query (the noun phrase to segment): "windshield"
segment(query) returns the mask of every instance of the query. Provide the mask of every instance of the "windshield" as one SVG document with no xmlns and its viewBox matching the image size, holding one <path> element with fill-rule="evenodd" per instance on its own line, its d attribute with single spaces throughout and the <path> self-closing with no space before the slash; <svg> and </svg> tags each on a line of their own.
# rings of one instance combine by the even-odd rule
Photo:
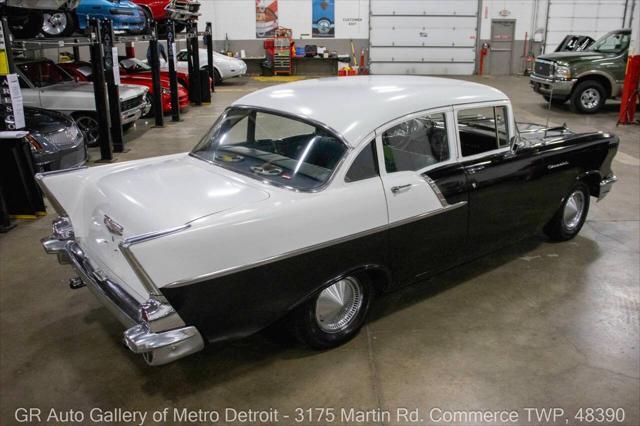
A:
<svg viewBox="0 0 640 426">
<path fill-rule="evenodd" d="M 135 72 L 150 71 L 151 67 L 143 62 L 135 58 L 127 58 L 121 60 L 120 63 L 127 71 L 131 72 Z"/>
<path fill-rule="evenodd" d="M 44 87 L 63 82 L 73 81 L 73 78 L 62 69 L 51 61 L 43 61 L 41 62 L 36 62 L 19 64 L 18 67 L 25 76 L 28 79 L 37 87 Z"/>
<path fill-rule="evenodd" d="M 630 34 L 628 33 L 613 32 L 605 35 L 593 44 L 588 50 L 604 53 L 618 53 L 623 51 L 627 49 L 629 45 L 630 41 Z"/>
<path fill-rule="evenodd" d="M 304 121 L 268 112 L 245 108 L 231 108 L 219 119 L 210 132 L 196 147 L 192 152 L 195 156 L 231 170 L 279 185 L 306 191 L 318 188 L 327 183 L 347 149 L 339 139 L 323 128 Z"/>
</svg>

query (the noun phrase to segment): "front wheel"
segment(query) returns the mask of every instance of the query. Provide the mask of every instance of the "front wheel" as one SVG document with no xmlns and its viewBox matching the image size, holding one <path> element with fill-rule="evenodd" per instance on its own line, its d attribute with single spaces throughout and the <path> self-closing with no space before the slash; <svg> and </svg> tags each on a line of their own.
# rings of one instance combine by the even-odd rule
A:
<svg viewBox="0 0 640 426">
<path fill-rule="evenodd" d="M 223 80 L 218 70 L 214 68 L 214 79 L 215 85 L 218 85 L 222 83 L 223 81 Z"/>
<path fill-rule="evenodd" d="M 82 112 L 80 113 L 74 114 L 74 118 L 78 126 L 83 133 L 85 137 L 85 141 L 86 145 L 90 147 L 94 147 L 99 145 L 99 127 L 96 113 L 88 112 Z"/>
<path fill-rule="evenodd" d="M 293 311 L 291 317 L 291 324 L 295 337 L 302 343 L 316 349 L 328 349 L 341 345 L 354 337 L 363 325 L 373 296 L 373 289 L 369 278 L 364 274 L 354 274 L 342 278 L 320 291 L 307 301 Z"/>
<path fill-rule="evenodd" d="M 575 87 L 571 96 L 571 106 L 573 110 L 581 113 L 590 114 L 600 111 L 604 106 L 606 98 L 606 91 L 602 84 L 596 81 L 591 81 L 587 80 L 580 83 Z"/>
<path fill-rule="evenodd" d="M 584 183 L 579 182 L 568 193 L 559 209 L 549 223 L 545 226 L 544 231 L 551 240 L 558 241 L 566 241 L 575 237 L 579 232 L 584 224 L 588 213 L 590 202 L 590 194 L 589 189 Z"/>
</svg>

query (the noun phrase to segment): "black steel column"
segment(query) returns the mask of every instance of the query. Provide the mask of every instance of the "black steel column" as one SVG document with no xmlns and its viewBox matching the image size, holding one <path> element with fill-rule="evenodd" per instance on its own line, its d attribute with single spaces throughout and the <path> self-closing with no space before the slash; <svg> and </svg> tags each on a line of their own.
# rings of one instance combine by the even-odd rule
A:
<svg viewBox="0 0 640 426">
<path fill-rule="evenodd" d="M 166 24 L 167 32 L 167 55 L 169 75 L 171 98 L 171 107 L 172 121 L 176 122 L 180 120 L 179 99 L 178 92 L 178 83 L 175 65 L 175 57 L 176 53 L 174 48 L 175 38 L 175 22 L 172 20 L 167 20 Z"/>
<path fill-rule="evenodd" d="M 122 125 L 121 109 L 119 87 L 119 63 L 116 51 L 114 59 L 113 46 L 114 36 L 112 22 L 108 19 L 101 20 L 101 39 L 104 50 L 104 73 L 106 82 L 109 107 L 110 123 L 111 134 L 113 147 L 113 152 L 124 152 L 124 141 Z"/>
<path fill-rule="evenodd" d="M 96 116 L 98 123 L 101 158 L 102 161 L 109 161 L 113 160 L 109 117 L 109 110 L 107 100 L 107 94 L 105 84 L 105 76 L 103 63 L 104 51 L 101 41 L 101 32 L 99 20 L 95 18 L 90 18 L 89 23 L 91 42 L 90 51 L 91 57 L 93 81 L 96 109 Z"/>
<path fill-rule="evenodd" d="M 151 38 L 149 42 L 150 56 L 151 61 L 150 65 L 152 69 L 152 81 L 153 89 L 152 98 L 155 123 L 156 127 L 164 127 L 164 121 L 162 103 L 162 91 L 160 77 L 160 67 L 158 47 L 157 28 L 157 24 L 153 21 L 151 28 Z"/>
<path fill-rule="evenodd" d="M 209 77 L 211 82 L 211 91 L 215 92 L 215 78 L 213 62 L 213 45 L 212 26 L 211 22 L 207 22 L 205 32 L 203 39 L 207 50 L 207 56 Z"/>
<path fill-rule="evenodd" d="M 187 25 L 187 40 L 189 64 L 189 68 L 190 88 L 195 89 L 190 91 L 190 96 L 191 100 L 195 105 L 200 106 L 202 105 L 200 74 L 199 47 L 198 43 L 197 24 L 196 22 L 189 22 Z"/>
</svg>

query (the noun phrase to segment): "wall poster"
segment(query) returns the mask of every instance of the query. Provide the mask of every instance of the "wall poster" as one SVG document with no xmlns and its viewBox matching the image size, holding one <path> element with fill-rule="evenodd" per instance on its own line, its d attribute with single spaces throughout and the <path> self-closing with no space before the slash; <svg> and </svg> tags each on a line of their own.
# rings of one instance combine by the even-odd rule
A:
<svg viewBox="0 0 640 426">
<path fill-rule="evenodd" d="M 256 0 L 256 38 L 270 38 L 274 36 L 275 29 L 278 27 L 278 0 Z"/>
<path fill-rule="evenodd" d="M 333 38 L 335 35 L 335 0 L 313 0 L 312 11 L 312 37 L 316 37 Z"/>
</svg>

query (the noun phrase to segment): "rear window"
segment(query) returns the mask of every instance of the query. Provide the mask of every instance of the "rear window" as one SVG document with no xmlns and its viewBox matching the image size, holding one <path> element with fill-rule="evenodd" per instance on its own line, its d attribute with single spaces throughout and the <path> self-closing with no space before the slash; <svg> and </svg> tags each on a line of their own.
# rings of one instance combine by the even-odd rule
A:
<svg viewBox="0 0 640 426">
<path fill-rule="evenodd" d="M 305 191 L 317 189 L 327 183 L 340 163 L 347 149 L 343 142 L 324 128 L 297 118 L 248 108 L 232 108 L 223 115 L 210 132 L 195 148 L 192 152 L 194 156 L 231 170 L 278 185 Z"/>
</svg>

